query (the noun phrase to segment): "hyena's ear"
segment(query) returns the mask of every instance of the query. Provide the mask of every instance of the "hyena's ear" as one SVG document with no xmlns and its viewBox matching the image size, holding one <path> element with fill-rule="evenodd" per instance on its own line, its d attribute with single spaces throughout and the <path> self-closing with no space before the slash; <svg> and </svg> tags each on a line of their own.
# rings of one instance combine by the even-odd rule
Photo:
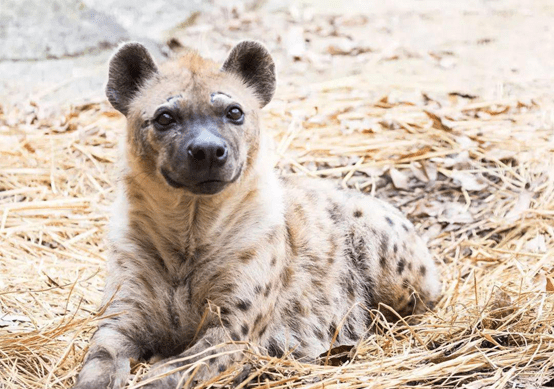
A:
<svg viewBox="0 0 554 389">
<path fill-rule="evenodd" d="M 129 104 L 136 93 L 144 82 L 155 74 L 158 70 L 154 61 L 146 48 L 141 43 L 132 42 L 123 44 L 113 56 L 110 61 L 109 68 L 109 77 L 106 89 L 106 94 L 111 105 L 117 110 L 126 115 L 128 111 Z"/>
<path fill-rule="evenodd" d="M 253 89 L 260 102 L 260 107 L 263 107 L 270 102 L 274 94 L 276 82 L 275 70 L 275 66 L 272 58 L 265 46 L 258 42 L 254 41 L 242 41 L 233 48 L 227 58 L 222 67 L 222 71 L 234 73 L 241 77 L 245 83 Z"/>
</svg>

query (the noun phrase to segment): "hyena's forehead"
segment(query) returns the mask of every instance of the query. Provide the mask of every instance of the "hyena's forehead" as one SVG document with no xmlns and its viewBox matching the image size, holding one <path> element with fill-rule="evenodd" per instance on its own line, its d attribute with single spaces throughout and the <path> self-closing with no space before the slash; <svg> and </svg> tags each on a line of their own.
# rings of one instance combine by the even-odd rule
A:
<svg viewBox="0 0 554 389">
<path fill-rule="evenodd" d="M 155 107 L 153 107 L 155 112 L 161 108 L 192 110 L 192 111 L 201 110 L 212 107 L 215 108 L 223 108 L 229 106 L 229 105 L 238 103 L 238 99 L 228 92 L 217 91 L 209 93 L 209 91 L 205 93 L 197 95 L 193 98 L 187 97 L 187 93 L 172 93 L 169 97 L 160 100 L 159 104 Z"/>
</svg>

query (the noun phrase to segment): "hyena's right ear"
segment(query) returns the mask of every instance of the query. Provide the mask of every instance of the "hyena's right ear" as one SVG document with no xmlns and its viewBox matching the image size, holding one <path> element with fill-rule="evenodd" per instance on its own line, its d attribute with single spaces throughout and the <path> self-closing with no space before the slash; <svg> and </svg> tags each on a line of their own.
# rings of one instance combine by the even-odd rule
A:
<svg viewBox="0 0 554 389">
<path fill-rule="evenodd" d="M 270 54 L 263 44 L 256 41 L 242 41 L 233 47 L 222 67 L 222 71 L 236 74 L 254 91 L 260 103 L 260 107 L 263 107 L 269 103 L 274 95 L 276 82 L 275 65 L 273 60 Z"/>
<path fill-rule="evenodd" d="M 123 44 L 114 55 L 110 61 L 109 68 L 109 77 L 106 89 L 106 94 L 111 105 L 117 110 L 127 116 L 129 104 L 134 96 L 145 81 L 157 73 L 158 69 L 153 59 L 146 48 L 141 43 L 132 42 Z"/>
</svg>

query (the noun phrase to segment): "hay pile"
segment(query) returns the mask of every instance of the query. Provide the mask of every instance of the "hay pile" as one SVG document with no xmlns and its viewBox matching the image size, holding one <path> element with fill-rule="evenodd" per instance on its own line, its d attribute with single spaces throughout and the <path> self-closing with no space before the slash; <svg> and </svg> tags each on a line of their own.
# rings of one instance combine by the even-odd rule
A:
<svg viewBox="0 0 554 389">
<path fill-rule="evenodd" d="M 513 96 L 494 101 L 456 92 L 430 95 L 423 93 L 393 93 L 376 97 L 368 76 L 357 74 L 307 85 L 293 78 L 294 70 L 283 70 L 277 97 L 265 112 L 265 128 L 275 139 L 276 167 L 283 175 L 296 174 L 325 177 L 387 200 L 402 209 L 425 236 L 443 274 L 445 294 L 435 310 L 416 325 L 382 323 L 379 330 L 352 347 L 333 351 L 326 365 L 304 365 L 290 358 L 277 359 L 246 353 L 255 370 L 241 386 L 330 388 L 341 387 L 363 388 L 430 387 L 500 388 L 554 386 L 554 130 L 548 102 Z M 103 284 L 106 247 L 104 236 L 115 185 L 114 162 L 117 158 L 117 142 L 125 120 L 102 101 L 77 106 L 51 109 L 38 103 L 20 104 L 0 111 L 0 388 L 71 388 L 95 324 Z M 356 56 L 370 52 L 351 48 L 343 63 L 354 69 Z M 235 372 L 227 371 L 212 386 L 231 382 Z M 136 385 L 148 367 L 139 363 L 134 369 Z M 225 51 L 230 41 L 215 37 L 213 44 Z"/>
</svg>

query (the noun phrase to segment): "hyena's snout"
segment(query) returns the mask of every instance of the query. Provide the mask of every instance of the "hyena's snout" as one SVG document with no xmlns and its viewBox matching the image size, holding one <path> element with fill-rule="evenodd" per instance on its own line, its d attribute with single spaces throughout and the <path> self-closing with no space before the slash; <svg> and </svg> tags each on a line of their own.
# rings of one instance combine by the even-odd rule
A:
<svg viewBox="0 0 554 389">
<path fill-rule="evenodd" d="M 214 135 L 208 131 L 204 130 L 198 136 L 191 140 L 186 147 L 187 156 L 187 162 L 194 167 L 197 172 L 204 172 L 218 169 L 224 166 L 227 161 L 228 153 L 228 146 L 224 139 L 221 138 Z"/>
<path fill-rule="evenodd" d="M 169 185 L 176 188 L 183 188 L 195 194 L 206 195 L 219 193 L 228 185 L 235 181 L 241 173 L 241 168 L 237 165 L 229 144 L 219 133 L 208 128 L 203 128 L 189 132 L 186 137 L 175 144 L 167 162 L 161 169 L 162 174 Z"/>
</svg>

